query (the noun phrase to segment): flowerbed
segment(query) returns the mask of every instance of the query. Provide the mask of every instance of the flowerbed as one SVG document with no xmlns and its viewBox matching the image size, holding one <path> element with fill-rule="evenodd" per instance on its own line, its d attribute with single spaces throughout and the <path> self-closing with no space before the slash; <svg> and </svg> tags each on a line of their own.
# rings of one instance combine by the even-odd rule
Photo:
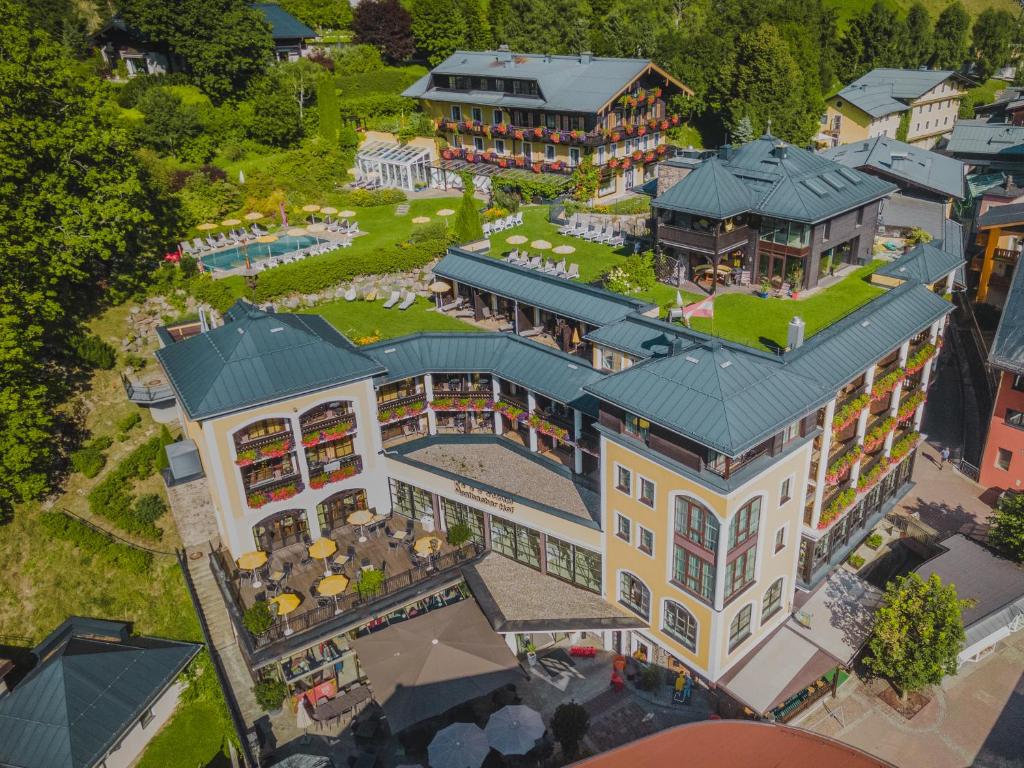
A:
<svg viewBox="0 0 1024 768">
<path fill-rule="evenodd" d="M 286 437 L 279 439 L 258 447 L 243 449 L 238 451 L 235 463 L 239 466 L 247 466 L 253 463 L 257 460 L 261 460 L 269 458 L 278 458 L 283 456 L 291 450 L 292 446 L 292 442 L 291 438 Z"/>
<path fill-rule="evenodd" d="M 378 419 L 383 424 L 419 415 L 426 410 L 426 403 L 425 399 L 391 409 L 387 408 L 381 408 L 378 412 Z"/>
</svg>

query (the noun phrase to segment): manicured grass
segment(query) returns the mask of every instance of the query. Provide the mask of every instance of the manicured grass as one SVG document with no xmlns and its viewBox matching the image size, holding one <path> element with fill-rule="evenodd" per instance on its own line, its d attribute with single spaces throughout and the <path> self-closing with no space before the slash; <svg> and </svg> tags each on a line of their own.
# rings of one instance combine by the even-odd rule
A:
<svg viewBox="0 0 1024 768">
<path fill-rule="evenodd" d="M 967 91 L 975 106 L 987 104 L 993 102 L 997 91 L 1004 89 L 1008 86 L 1007 81 L 992 78 L 988 80 L 983 84 Z"/>
<path fill-rule="evenodd" d="M 428 299 L 418 298 L 415 304 L 402 312 L 396 307 L 384 309 L 384 300 L 369 302 L 358 300 L 351 302 L 340 300 L 319 305 L 303 312 L 321 315 L 338 330 L 355 342 L 368 337 L 391 338 L 421 331 L 456 332 L 474 332 L 480 329 L 468 323 L 433 310 L 433 305 Z"/>
<path fill-rule="evenodd" d="M 883 288 L 872 285 L 867 278 L 871 273 L 885 262 L 878 260 L 862 267 L 835 285 L 808 298 L 799 300 L 769 298 L 765 299 L 749 294 L 723 294 L 715 299 L 715 318 L 694 318 L 690 324 L 696 329 L 753 347 L 768 350 L 784 347 L 787 339 L 787 325 L 794 315 L 798 315 L 805 321 L 807 337 L 819 331 L 884 292 Z"/>
<path fill-rule="evenodd" d="M 224 735 L 220 729 L 211 726 L 219 720 L 216 706 L 206 700 L 195 702 L 181 703 L 169 722 L 150 742 L 138 764 L 138 768 L 176 768 L 186 766 L 206 766 L 221 753 Z"/>
<path fill-rule="evenodd" d="M 685 123 L 677 127 L 669 130 L 669 134 L 673 142 L 679 146 L 699 148 L 703 148 L 703 138 L 699 131 L 694 127 Z"/>
</svg>

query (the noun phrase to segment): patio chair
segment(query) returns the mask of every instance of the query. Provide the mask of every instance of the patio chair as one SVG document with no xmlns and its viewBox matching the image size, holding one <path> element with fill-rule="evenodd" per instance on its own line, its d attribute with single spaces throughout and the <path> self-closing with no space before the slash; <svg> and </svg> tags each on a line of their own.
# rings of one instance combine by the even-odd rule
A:
<svg viewBox="0 0 1024 768">
<path fill-rule="evenodd" d="M 361 231 L 358 222 L 352 222 L 349 228 L 348 233 L 351 235 L 360 234 Z"/>
<path fill-rule="evenodd" d="M 187 255 L 194 255 L 194 251 L 192 246 L 188 242 L 182 241 L 184 242 L 179 242 L 179 250 L 183 253 Z"/>
<path fill-rule="evenodd" d="M 624 245 L 625 239 L 620 230 L 619 230 L 605 243 L 610 246 L 617 247 Z"/>
<path fill-rule="evenodd" d="M 545 259 L 543 266 L 540 271 L 546 274 L 554 274 L 556 269 L 556 265 L 548 259 Z"/>
<path fill-rule="evenodd" d="M 534 256 L 526 266 L 532 269 L 539 269 L 541 265 L 542 261 L 542 256 Z"/>
<path fill-rule="evenodd" d="M 211 250 L 219 247 L 214 239 L 210 236 L 206 236 L 205 240 L 207 244 Z"/>
<path fill-rule="evenodd" d="M 556 264 L 553 273 L 556 276 L 560 277 L 565 276 L 566 272 L 566 259 L 563 258 L 561 261 Z"/>
<path fill-rule="evenodd" d="M 489 307 L 484 306 L 481 309 L 482 318 L 486 319 L 492 319 L 492 313 Z"/>
<path fill-rule="evenodd" d="M 355 545 L 349 545 L 346 550 L 346 553 L 348 557 L 349 561 L 354 561 L 357 554 Z"/>
<path fill-rule="evenodd" d="M 402 294 L 398 291 L 392 291 L 389 297 L 383 305 L 384 309 L 389 309 L 399 303 Z"/>
<path fill-rule="evenodd" d="M 210 250 L 208 245 L 206 245 L 199 237 L 193 238 L 192 245 L 195 252 L 202 252 Z"/>
<path fill-rule="evenodd" d="M 514 249 L 506 255 L 504 261 L 511 263 L 516 263 L 519 257 L 519 253 L 518 249 Z"/>
<path fill-rule="evenodd" d="M 569 265 L 568 271 L 564 274 L 567 279 L 577 279 L 580 277 L 579 266 L 576 262 Z"/>
<path fill-rule="evenodd" d="M 416 300 L 416 296 L 415 292 L 411 291 L 407 291 L 405 297 L 401 303 L 398 307 L 401 312 L 408 309 L 414 304 Z"/>
<path fill-rule="evenodd" d="M 338 242 L 338 247 L 343 248 L 348 248 L 352 246 L 352 240 L 349 238 L 345 238 Z"/>
<path fill-rule="evenodd" d="M 529 260 L 529 254 L 523 250 L 512 262 L 514 264 L 518 266 L 524 266 L 528 264 Z"/>
</svg>

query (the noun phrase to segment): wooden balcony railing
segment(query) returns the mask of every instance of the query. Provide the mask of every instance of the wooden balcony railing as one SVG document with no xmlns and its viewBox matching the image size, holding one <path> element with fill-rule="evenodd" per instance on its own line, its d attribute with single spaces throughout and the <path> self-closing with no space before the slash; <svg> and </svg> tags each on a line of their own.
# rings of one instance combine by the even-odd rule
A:
<svg viewBox="0 0 1024 768">
<path fill-rule="evenodd" d="M 290 426 L 287 426 L 275 432 L 256 436 L 250 436 L 244 433 L 236 435 L 235 442 L 237 449 L 254 449 L 285 438 L 290 438 L 292 435 Z"/>
<path fill-rule="evenodd" d="M 713 253 L 719 253 L 730 251 L 747 243 L 752 237 L 751 229 L 745 226 L 737 227 L 728 232 L 712 233 L 699 232 L 668 224 L 659 224 L 657 228 L 658 241 L 670 245 L 693 248 L 702 251 Z"/>
<path fill-rule="evenodd" d="M 348 430 L 352 429 L 355 425 L 355 414 L 352 411 L 346 412 L 327 413 L 314 419 L 302 420 L 301 427 L 303 434 L 338 426 L 345 425 Z"/>
<path fill-rule="evenodd" d="M 588 131 L 555 129 L 539 126 L 524 126 L 509 124 L 492 124 L 479 121 L 442 119 L 438 122 L 437 129 L 439 133 L 453 133 L 482 136 L 510 141 L 542 141 L 551 143 L 593 147 L 614 143 L 629 138 L 640 137 L 669 129 L 680 124 L 681 118 L 677 115 L 660 117 L 652 116 L 647 118 L 623 123 L 611 128 Z"/>
</svg>

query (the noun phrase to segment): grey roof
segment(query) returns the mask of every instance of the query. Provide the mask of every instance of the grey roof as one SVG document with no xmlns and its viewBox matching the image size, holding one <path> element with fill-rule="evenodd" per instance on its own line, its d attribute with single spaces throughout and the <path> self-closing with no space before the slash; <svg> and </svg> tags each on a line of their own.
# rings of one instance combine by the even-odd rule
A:
<svg viewBox="0 0 1024 768">
<path fill-rule="evenodd" d="M 160 349 L 156 353 L 168 376 L 181 404 L 192 419 L 208 418 L 242 408 L 369 377 L 384 372 L 379 365 L 360 351 L 320 316 L 265 312 L 240 300 L 225 315 L 224 325 Z"/>
<path fill-rule="evenodd" d="M 788 144 L 768 134 L 719 156 L 719 160 L 705 160 L 716 167 L 705 173 L 700 166 L 654 201 L 654 205 L 680 210 L 706 215 L 715 207 L 734 213 L 747 210 L 782 219 L 811 223 L 821 221 L 884 197 L 897 189 L 895 185 L 871 175 L 844 166 L 808 150 Z M 728 170 L 739 184 L 731 184 L 719 170 Z"/>
<path fill-rule="evenodd" d="M 483 255 L 473 253 L 456 248 L 450 248 L 448 252 L 433 269 L 435 275 L 474 287 L 592 325 L 601 325 L 621 319 L 632 312 L 650 310 L 654 305 L 594 287 L 570 281 L 511 264 Z"/>
<path fill-rule="evenodd" d="M 994 554 L 984 547 L 960 534 L 956 534 L 940 542 L 944 551 L 918 567 L 917 574 L 926 579 L 937 573 L 944 583 L 954 583 L 959 598 L 972 600 L 971 604 L 961 610 L 969 646 L 986 638 L 993 632 L 1009 623 L 1013 616 L 1024 613 L 1024 568 Z"/>
<path fill-rule="evenodd" d="M 175 480 L 182 480 L 195 477 L 204 474 L 198 449 L 194 440 L 187 439 L 169 444 L 165 448 L 171 474 Z"/>
<path fill-rule="evenodd" d="M 252 6 L 261 13 L 271 28 L 271 35 L 274 40 L 301 38 L 316 38 L 316 33 L 311 28 L 296 18 L 277 3 L 256 3 Z"/>
<path fill-rule="evenodd" d="M 86 768 L 98 764 L 122 736 L 172 682 L 202 647 L 196 644 L 140 637 L 127 638 L 127 624 L 71 617 L 33 651 L 40 662 L 9 694 L 0 698 L 0 764 L 6 768 Z"/>
<path fill-rule="evenodd" d="M 403 96 L 441 101 L 468 102 L 506 108 L 515 107 L 549 108 L 580 112 L 597 112 L 653 64 L 648 59 L 568 56 L 551 56 L 493 51 L 456 51 L 425 76 L 404 91 Z M 434 75 L 462 75 L 533 81 L 538 85 L 539 97 L 480 91 L 457 91 L 433 87 Z M 508 59 L 512 66 L 507 66 L 503 59 Z"/>
<path fill-rule="evenodd" d="M 978 228 L 984 228 L 1017 224 L 1024 222 L 1024 203 L 1013 203 L 1011 204 L 1001 205 L 990 207 L 985 213 L 978 217 L 977 222 Z"/>
<path fill-rule="evenodd" d="M 754 197 L 750 189 L 746 187 L 732 174 L 723 161 L 715 157 L 700 162 L 692 172 L 685 177 L 686 183 L 677 183 L 655 200 L 658 207 L 685 211 L 718 219 L 725 219 L 750 210 L 754 201 Z"/>
<path fill-rule="evenodd" d="M 688 344 L 698 341 L 708 341 L 713 337 L 690 329 L 658 319 L 637 315 L 632 315 L 619 322 L 610 324 L 594 330 L 587 334 L 586 339 L 595 343 L 644 359 L 659 355 L 667 354 L 674 339 L 681 338 Z"/>
<path fill-rule="evenodd" d="M 1015 373 L 1024 373 L 1024 269 L 1015 269 L 988 357 L 989 363 L 995 367 Z"/>
<path fill-rule="evenodd" d="M 959 199 L 964 199 L 964 176 L 965 164 L 954 158 L 883 136 L 878 136 L 871 139 L 838 146 L 821 152 L 823 156 L 848 167 L 862 169 L 869 168 L 898 182 L 903 181 L 917 187 Z"/>
<path fill-rule="evenodd" d="M 877 68 L 846 86 L 836 94 L 875 118 L 902 111 L 908 108 L 909 103 L 919 98 L 939 84 L 957 73 L 946 70 L 933 70 Z"/>
<path fill-rule="evenodd" d="M 877 270 L 876 274 L 908 281 L 912 281 L 928 286 L 954 271 L 965 262 L 961 254 L 951 253 L 931 243 L 917 245 L 901 256 Z"/>
<path fill-rule="evenodd" d="M 879 216 L 879 222 L 882 226 L 905 229 L 919 228 L 931 234 L 933 238 L 942 238 L 946 219 L 944 203 L 936 200 L 928 200 L 899 193 L 895 193 L 883 201 Z"/>
<path fill-rule="evenodd" d="M 714 339 L 709 341 L 695 341 L 674 354 L 649 360 L 609 376 L 585 388 L 596 396 L 730 456 L 736 456 L 771 436 L 782 426 L 797 420 L 831 397 L 833 393 L 808 374 L 795 370 L 780 359 L 756 353 L 740 346 Z"/>
<path fill-rule="evenodd" d="M 998 123 L 989 123 L 983 120 L 957 120 L 945 148 L 946 152 L 954 156 L 959 156 L 969 159 L 973 158 L 994 159 L 1004 158 L 1019 162 L 1024 154 L 1024 127 Z"/>
<path fill-rule="evenodd" d="M 468 373 L 491 373 L 563 403 L 572 405 L 588 412 L 596 412 L 596 404 L 591 397 L 583 392 L 583 387 L 603 376 L 582 359 L 514 334 L 500 333 L 419 333 L 366 346 L 363 351 L 386 369 L 385 381 L 394 381 L 431 372 Z"/>
</svg>

